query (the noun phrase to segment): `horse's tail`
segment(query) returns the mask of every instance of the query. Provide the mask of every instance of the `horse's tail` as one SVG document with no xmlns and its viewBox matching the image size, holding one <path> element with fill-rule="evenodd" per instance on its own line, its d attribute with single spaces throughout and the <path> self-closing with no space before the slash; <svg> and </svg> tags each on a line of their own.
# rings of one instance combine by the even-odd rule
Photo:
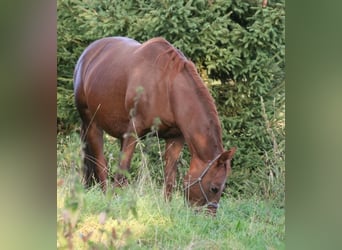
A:
<svg viewBox="0 0 342 250">
<path fill-rule="evenodd" d="M 94 153 L 91 148 L 91 147 L 87 141 L 88 128 L 89 124 L 88 124 L 83 121 L 82 127 L 81 130 L 81 140 L 83 144 L 82 147 L 83 157 L 83 164 L 82 169 L 83 177 L 83 181 L 87 189 L 88 188 L 92 186 L 97 182 L 99 181 L 99 177 L 96 172 L 97 166 L 97 160 Z"/>
<path fill-rule="evenodd" d="M 96 160 L 93 156 L 94 154 L 92 153 L 90 148 L 87 142 L 84 141 L 83 150 L 83 165 L 82 169 L 83 175 L 83 181 L 85 184 L 86 188 L 89 188 L 99 181 L 99 177 L 97 176 L 96 171 L 97 166 L 96 164 Z"/>
</svg>

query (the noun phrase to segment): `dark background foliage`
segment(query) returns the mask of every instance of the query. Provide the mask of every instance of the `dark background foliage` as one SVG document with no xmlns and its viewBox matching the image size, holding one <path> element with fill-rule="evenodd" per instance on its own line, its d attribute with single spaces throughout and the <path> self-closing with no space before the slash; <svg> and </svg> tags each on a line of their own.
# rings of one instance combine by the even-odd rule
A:
<svg viewBox="0 0 342 250">
<path fill-rule="evenodd" d="M 285 82 L 284 76 L 285 58 L 285 0 L 271 1 L 263 8 L 260 0 L 233 1 L 225 0 L 202 0 L 186 1 L 154 0 L 150 1 L 138 0 L 119 1 L 113 0 L 57 0 L 58 14 L 58 55 L 57 116 L 58 132 L 64 135 L 79 128 L 79 118 L 74 106 L 72 87 L 72 79 L 74 67 L 78 58 L 87 45 L 97 39 L 110 36 L 127 36 L 143 42 L 153 37 L 162 36 L 183 52 L 190 59 L 195 63 L 202 78 L 207 85 L 216 102 L 223 129 L 223 139 L 226 148 L 237 145 L 238 149 L 233 162 L 233 173 L 229 181 L 229 188 L 225 192 L 237 196 L 241 195 L 248 196 L 257 195 L 276 201 L 279 206 L 284 206 L 285 172 Z M 181 161 L 181 168 L 185 168 L 189 154 L 185 152 Z M 156 178 L 161 178 L 161 170 L 154 170 Z M 151 157 L 159 158 L 152 153 Z"/>
</svg>

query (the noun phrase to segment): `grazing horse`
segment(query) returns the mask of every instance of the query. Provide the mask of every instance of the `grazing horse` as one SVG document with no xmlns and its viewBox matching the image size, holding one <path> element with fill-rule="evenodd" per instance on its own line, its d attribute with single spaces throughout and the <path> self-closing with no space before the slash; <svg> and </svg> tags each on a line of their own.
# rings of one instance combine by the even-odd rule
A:
<svg viewBox="0 0 342 250">
<path fill-rule="evenodd" d="M 136 136 L 141 137 L 148 133 L 157 118 L 160 122 L 158 129 L 158 136 L 166 140 L 165 163 L 165 199 L 171 199 L 172 190 L 175 185 L 178 158 L 185 142 L 188 146 L 191 154 L 191 158 L 189 170 L 184 179 L 184 195 L 190 205 L 201 206 L 207 205 L 208 210 L 215 213 L 227 178 L 231 171 L 230 163 L 235 152 L 235 148 L 225 151 L 223 147 L 221 129 L 217 111 L 212 97 L 197 72 L 193 63 L 163 38 L 153 38 L 142 44 L 132 39 L 121 37 L 102 38 L 94 42 L 87 47 L 78 60 L 74 74 L 74 89 L 76 106 L 82 120 L 81 137 L 84 144 L 84 165 L 83 169 L 86 185 L 91 186 L 94 180 L 100 182 L 102 189 L 106 191 L 108 170 L 103 150 L 103 131 L 120 140 L 122 153 L 120 158 L 119 171 L 114 177 L 114 186 L 121 186 L 127 183 L 124 172 L 129 170 L 132 156 L 137 142 Z"/>
</svg>

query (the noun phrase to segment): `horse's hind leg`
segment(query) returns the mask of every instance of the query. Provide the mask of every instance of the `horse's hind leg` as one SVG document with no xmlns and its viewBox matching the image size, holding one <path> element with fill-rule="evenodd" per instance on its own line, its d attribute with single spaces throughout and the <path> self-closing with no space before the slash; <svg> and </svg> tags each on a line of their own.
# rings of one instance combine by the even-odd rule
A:
<svg viewBox="0 0 342 250">
<path fill-rule="evenodd" d="M 84 156 L 83 161 L 84 162 L 83 169 L 84 178 L 86 186 L 88 187 L 92 186 L 95 182 L 99 182 L 104 192 L 106 190 L 107 171 L 107 166 L 105 158 L 103 152 L 103 131 L 95 125 L 97 124 L 91 122 L 91 117 L 87 116 L 82 116 L 83 122 L 81 132 L 81 137 L 84 144 L 83 147 Z"/>
<path fill-rule="evenodd" d="M 166 200 L 171 200 L 172 192 L 173 189 L 176 183 L 177 165 L 177 163 L 179 156 L 184 144 L 184 139 L 183 137 L 179 137 L 177 138 L 168 139 L 166 140 L 165 153 L 165 161 L 166 163 L 164 171 L 165 173 L 165 193 L 164 193 Z"/>
</svg>

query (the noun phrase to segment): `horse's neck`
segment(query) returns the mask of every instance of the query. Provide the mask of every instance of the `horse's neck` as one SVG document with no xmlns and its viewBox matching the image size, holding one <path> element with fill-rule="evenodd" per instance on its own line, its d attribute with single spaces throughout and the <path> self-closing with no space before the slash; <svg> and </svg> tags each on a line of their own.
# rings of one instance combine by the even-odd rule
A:
<svg viewBox="0 0 342 250">
<path fill-rule="evenodd" d="M 209 161 L 216 157 L 219 153 L 223 152 L 221 129 L 216 111 L 212 109 L 212 105 L 208 105 L 208 101 L 211 101 L 211 98 L 205 98 L 195 89 L 197 85 L 192 82 L 181 82 L 175 83 L 175 93 L 177 97 L 174 98 L 177 112 L 178 124 L 189 147 L 191 155 L 195 155 L 203 161 Z M 184 79 L 184 77 L 178 77 L 178 80 Z M 186 77 L 188 81 L 190 79 Z"/>
<path fill-rule="evenodd" d="M 187 143 L 190 149 L 191 155 L 196 154 L 198 158 L 204 161 L 209 161 L 213 159 L 220 153 L 224 150 L 223 149 L 221 138 L 221 134 L 214 125 L 214 117 L 210 117 L 210 113 L 206 115 L 199 111 L 194 118 L 192 124 L 196 123 L 196 125 L 190 127 L 190 130 L 187 130 L 188 134 L 184 136 L 188 138 Z"/>
</svg>

